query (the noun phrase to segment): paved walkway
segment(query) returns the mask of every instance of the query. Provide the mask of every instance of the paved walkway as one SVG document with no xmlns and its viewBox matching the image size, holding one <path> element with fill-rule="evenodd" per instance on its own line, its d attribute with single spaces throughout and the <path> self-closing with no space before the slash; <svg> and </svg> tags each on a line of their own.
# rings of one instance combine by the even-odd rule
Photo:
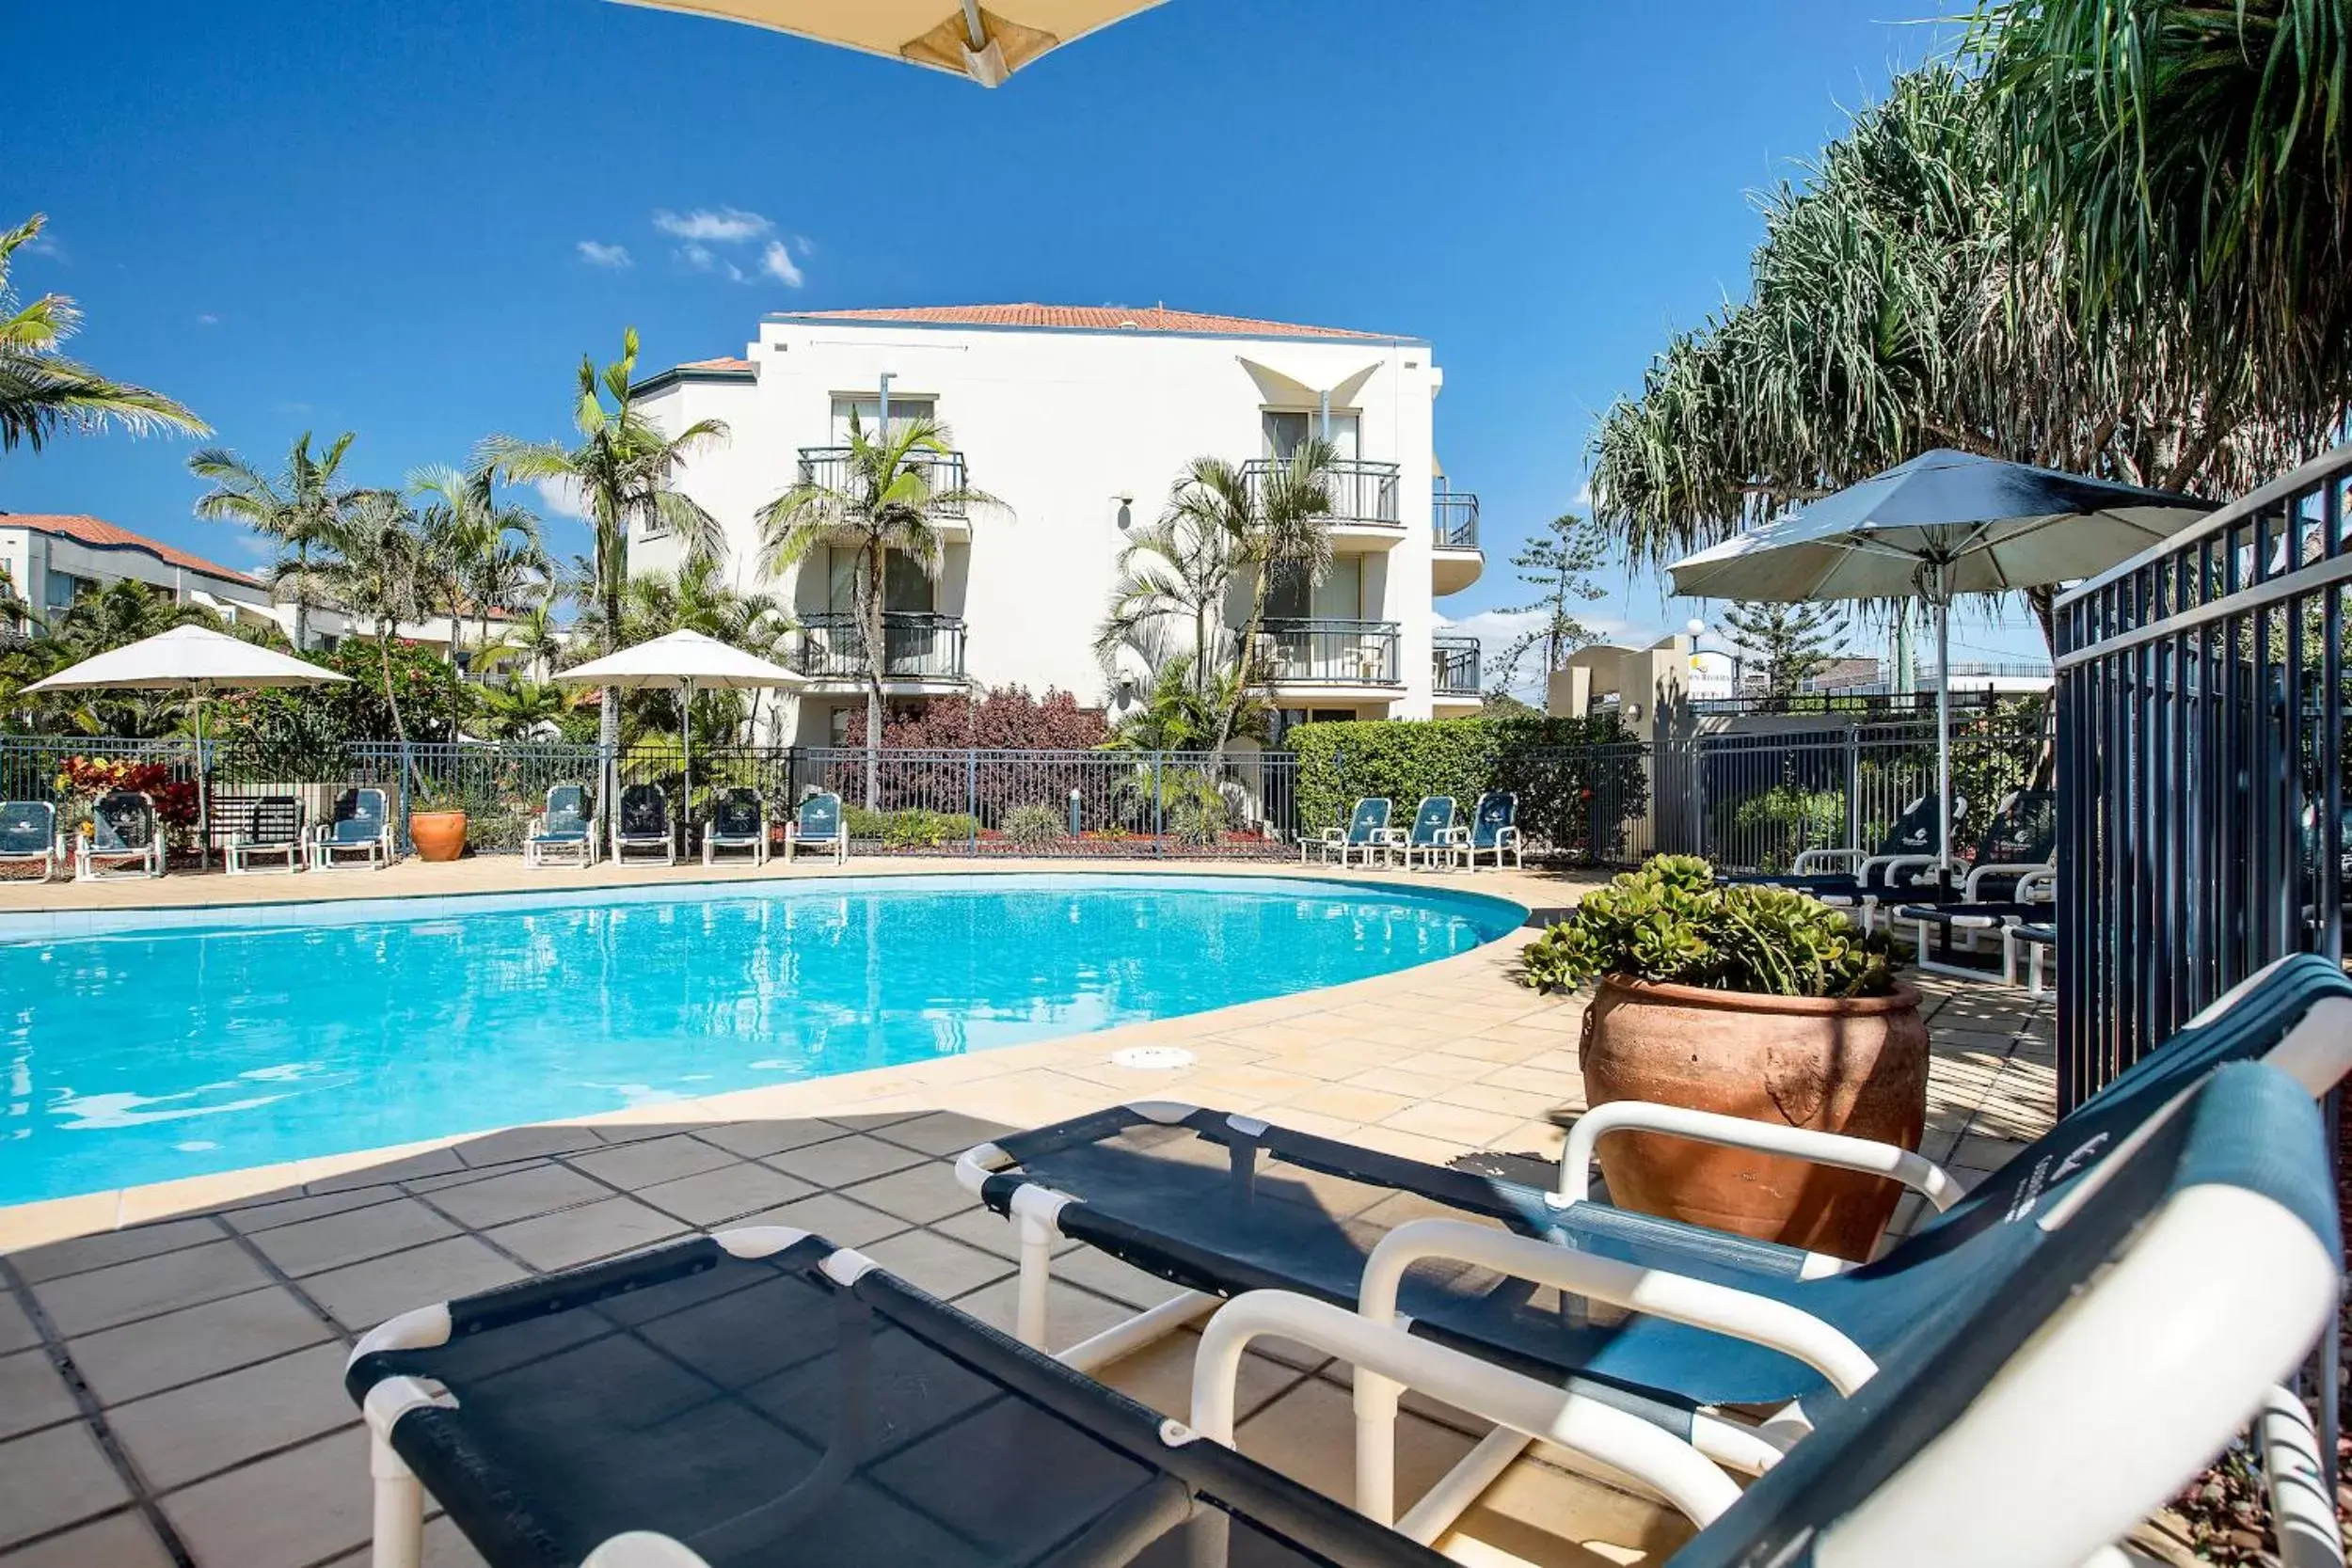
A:
<svg viewBox="0 0 2352 1568">
<path fill-rule="evenodd" d="M 206 1568 L 307 1568 L 362 1560 L 369 1516 L 363 1434 L 339 1383 L 340 1361 L 358 1333 L 392 1312 L 723 1224 L 775 1223 L 819 1231 L 1008 1329 L 1013 1299 L 1009 1229 L 955 1186 L 946 1161 L 994 1133 L 1144 1096 L 1193 1100 L 1435 1162 L 1480 1148 L 1557 1157 L 1561 1136 L 1547 1113 L 1583 1104 L 1575 1050 L 1581 1004 L 1536 997 L 1511 979 L 1515 942 L 1405 973 L 1166 1022 L 375 1155 L 0 1212 L 0 1568 L 191 1563 Z M 1964 1173 L 1991 1169 L 2048 1121 L 2053 1084 L 2048 1014 L 2010 990 L 1930 982 L 1934 1065 L 1926 1152 Z M 1652 1508 L 1545 1463 L 1541 1450 L 1500 1481 L 1445 1545 L 1463 1561 L 1592 1567 L 1663 1557 L 1685 1534 Z M 1301 1355 L 1255 1357 L 1245 1378 L 1241 1447 L 1338 1497 L 1350 1493 L 1346 1369 Z M 1065 1345 L 1163 1297 L 1170 1288 L 1096 1255 L 1073 1250 L 1057 1266 L 1049 1338 Z M 171 879 L 150 889 L 275 896 L 513 886 L 519 868 L 471 863 L 278 881 Z M 1400 1434 L 1400 1498 L 1415 1496 L 1475 1441 L 1475 1422 L 1415 1399 Z M 1192 1338 L 1176 1337 L 1109 1370 L 1110 1380 L 1164 1410 L 1184 1410 Z M 1442 879 L 1546 906 L 1572 899 L 1578 881 L 1493 874 Z M 1198 1057 L 1187 1070 L 1145 1073 L 1111 1064 L 1115 1048 L 1180 1041 Z M 428 1562 L 469 1564 L 473 1554 L 437 1520 Z M 852 867 L 898 875 L 967 868 L 956 863 L 879 862 Z M 115 889 L 52 889 L 49 899 Z"/>
</svg>

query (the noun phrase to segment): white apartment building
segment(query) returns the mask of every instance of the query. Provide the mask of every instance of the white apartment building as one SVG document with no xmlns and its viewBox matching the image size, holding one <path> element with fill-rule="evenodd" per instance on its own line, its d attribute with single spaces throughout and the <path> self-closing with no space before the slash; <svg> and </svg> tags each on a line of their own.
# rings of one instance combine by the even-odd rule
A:
<svg viewBox="0 0 2352 1568">
<path fill-rule="evenodd" d="M 855 547 L 837 547 L 771 581 L 759 560 L 757 511 L 802 478 L 840 467 L 852 411 L 866 427 L 928 415 L 950 428 L 956 451 L 934 486 L 966 483 L 1005 504 L 953 522 L 940 570 L 892 562 L 884 603 L 889 699 L 909 705 L 974 687 L 1016 683 L 1122 705 L 1142 685 L 1135 667 L 1108 678 L 1091 650 L 1129 534 L 1157 518 L 1185 465 L 1202 455 L 1264 467 L 1321 431 L 1341 455 L 1332 481 L 1336 564 L 1321 583 L 1277 581 L 1262 658 L 1272 701 L 1289 722 L 1311 718 L 1424 718 L 1473 711 L 1479 700 L 1476 642 L 1439 635 L 1433 602 L 1480 576 L 1476 497 L 1448 487 L 1433 451 L 1434 404 L 1444 379 L 1427 341 L 1166 309 L 1003 305 L 783 313 L 765 318 L 744 356 L 680 364 L 640 384 L 644 408 L 671 431 L 706 418 L 725 421 L 731 439 L 704 449 L 683 470 L 680 486 L 722 523 L 735 586 L 778 593 L 801 622 L 797 663 L 812 681 L 787 711 L 780 738 L 824 745 L 864 702 L 864 635 L 853 618 Z M 675 569 L 679 542 L 658 533 L 631 539 L 631 571 Z M 1248 605 L 1237 583 L 1217 638 L 1222 657 Z"/>
</svg>

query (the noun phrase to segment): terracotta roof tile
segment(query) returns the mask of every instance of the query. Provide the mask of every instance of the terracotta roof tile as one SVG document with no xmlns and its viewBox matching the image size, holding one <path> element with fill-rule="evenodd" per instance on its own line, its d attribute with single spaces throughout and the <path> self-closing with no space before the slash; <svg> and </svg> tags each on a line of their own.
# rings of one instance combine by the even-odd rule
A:
<svg viewBox="0 0 2352 1568">
<path fill-rule="evenodd" d="M 0 528 L 21 527 L 103 548 L 128 548 L 143 551 L 169 564 L 236 583 L 258 586 L 258 580 L 246 573 L 204 559 L 167 544 L 88 515 L 23 514 L 0 512 Z"/>
<path fill-rule="evenodd" d="M 737 357 L 721 356 L 707 359 L 684 363 L 675 368 L 684 371 L 707 371 L 739 372 L 755 372 L 756 368 L 753 361 Z"/>
<path fill-rule="evenodd" d="M 787 317 L 808 320 L 1101 330 L 1125 329 L 1162 333 L 1186 333 L 1245 337 L 1304 337 L 1389 340 L 1382 334 L 1153 307 L 1077 307 L 1023 303 L 1009 304 L 891 308 L 785 312 Z"/>
</svg>

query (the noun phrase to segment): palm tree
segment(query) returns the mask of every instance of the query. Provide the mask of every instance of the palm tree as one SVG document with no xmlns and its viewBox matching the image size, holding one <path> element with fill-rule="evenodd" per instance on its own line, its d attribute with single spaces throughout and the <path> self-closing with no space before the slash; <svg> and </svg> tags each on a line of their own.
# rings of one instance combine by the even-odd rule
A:
<svg viewBox="0 0 2352 1568">
<path fill-rule="evenodd" d="M 1269 465 L 1255 476 L 1216 457 L 1197 459 L 1178 481 L 1170 506 L 1203 536 L 1220 535 L 1230 541 L 1232 561 L 1249 575 L 1250 602 L 1234 651 L 1232 669 L 1237 677 L 1222 704 L 1210 767 L 1220 767 L 1245 705 L 1245 694 L 1258 685 L 1255 664 L 1272 587 L 1278 577 L 1311 583 L 1322 580 L 1334 558 L 1328 525 L 1334 510 L 1327 481 L 1337 454 L 1330 442 L 1317 436 L 1305 441 L 1286 459 Z"/>
<path fill-rule="evenodd" d="M 551 683 L 519 680 L 503 687 L 483 689 L 480 695 L 485 721 L 493 731 L 504 738 L 523 738 L 543 724 L 553 722 L 573 705 L 572 693 Z"/>
<path fill-rule="evenodd" d="M 477 450 L 476 466 L 509 483 L 557 482 L 573 485 L 588 508 L 594 541 L 582 587 L 609 630 L 620 627 L 631 531 L 664 530 L 678 535 L 688 559 L 716 556 L 723 546 L 723 531 L 707 511 L 675 487 L 678 471 L 695 451 L 729 435 L 723 420 L 699 420 L 673 436 L 664 435 L 635 404 L 631 382 L 640 341 L 633 326 L 624 331 L 622 356 L 600 372 L 586 355 L 580 365 L 573 422 L 580 439 L 572 446 L 500 435 L 487 437 Z M 598 736 L 606 757 L 615 756 L 619 735 L 619 704 L 603 703 Z M 597 791 L 600 814 L 612 792 Z"/>
<path fill-rule="evenodd" d="M 421 585 L 425 611 L 447 616 L 451 743 L 458 740 L 460 626 L 469 612 L 477 622 L 477 649 L 486 641 L 487 619 L 494 609 L 505 609 L 525 583 L 542 578 L 546 561 L 537 540 L 537 518 L 524 507 L 498 505 L 487 470 L 465 474 L 444 465 L 413 472 L 409 491 L 428 503 L 420 517 Z"/>
<path fill-rule="evenodd" d="M 512 662 L 522 664 L 526 679 L 534 679 L 555 669 L 566 646 L 564 628 L 555 618 L 556 595 L 551 590 L 535 600 L 523 605 L 496 638 L 482 648 L 477 662 L 485 671 Z"/>
<path fill-rule="evenodd" d="M 358 624 L 370 624 L 378 651 L 383 689 L 397 738 L 405 748 L 408 738 L 395 689 L 390 648 L 401 624 L 424 617 L 424 546 L 417 515 L 398 493 L 387 491 L 364 492 L 352 505 L 334 542 L 337 553 L 322 573 L 328 600 Z"/>
<path fill-rule="evenodd" d="M 159 392 L 110 379 L 57 353 L 59 345 L 78 329 L 81 313 L 69 296 L 52 293 L 24 303 L 8 280 L 12 255 L 39 236 L 46 219 L 38 213 L 22 225 L 0 232 L 0 452 L 14 449 L 21 441 L 35 451 L 60 430 L 90 431 L 112 424 L 140 434 L 162 428 L 201 436 L 210 429 L 183 405 Z"/>
<path fill-rule="evenodd" d="M 144 736 L 168 734 L 178 700 L 67 692 L 19 698 L 16 689 L 94 656 L 187 624 L 243 633 L 207 607 L 175 601 L 133 579 L 118 579 L 82 597 L 0 657 L 0 688 L 8 694 L 0 700 L 12 709 L 24 704 L 35 729 L 69 727 L 85 734 L 113 734 Z"/>
<path fill-rule="evenodd" d="M 1116 667 L 1126 653 L 1140 653 L 1151 665 L 1153 652 L 1165 646 L 1169 624 L 1190 623 L 1192 657 L 1185 661 L 1197 694 L 1206 691 L 1214 664 L 1211 644 L 1214 626 L 1234 575 L 1237 540 L 1219 516 L 1187 503 L 1188 486 L 1180 481 L 1168 510 L 1156 522 L 1132 537 L 1119 553 L 1109 607 L 1094 639 L 1094 651 L 1107 675 L 1116 675 Z"/>
<path fill-rule="evenodd" d="M 946 427 L 928 418 L 912 419 L 902 427 L 869 438 L 853 410 L 841 483 L 828 483 L 810 475 L 758 511 L 766 571 L 779 578 L 822 546 L 843 539 L 853 541 L 860 554 L 855 584 L 856 612 L 863 637 L 867 688 L 866 805 L 874 809 L 879 796 L 879 749 L 882 729 L 883 686 L 888 673 L 883 611 L 885 567 L 892 553 L 914 560 L 929 574 L 937 573 L 944 554 L 942 517 L 980 509 L 1004 510 L 996 498 L 965 485 L 933 488 L 934 466 L 953 455 L 952 436 Z"/>
<path fill-rule="evenodd" d="M 311 433 L 306 431 L 291 449 L 280 472 L 272 477 L 227 448 L 205 448 L 188 459 L 189 471 L 214 484 L 194 505 L 199 518 L 240 523 L 279 545 L 283 551 L 267 573 L 274 593 L 289 595 L 295 608 L 294 644 L 298 650 L 310 647 L 309 610 L 325 593 L 318 572 L 341 531 L 344 517 L 363 490 L 341 483 L 341 468 L 355 434 L 346 431 L 321 453 L 311 451 Z"/>
</svg>

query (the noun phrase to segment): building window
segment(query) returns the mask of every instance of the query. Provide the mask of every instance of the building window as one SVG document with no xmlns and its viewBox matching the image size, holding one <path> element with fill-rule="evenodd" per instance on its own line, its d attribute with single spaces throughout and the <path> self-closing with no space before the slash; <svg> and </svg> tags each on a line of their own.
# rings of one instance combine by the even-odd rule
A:
<svg viewBox="0 0 2352 1568">
<path fill-rule="evenodd" d="M 880 396 L 836 396 L 832 403 L 832 445 L 846 446 L 850 443 L 850 414 L 854 411 L 861 433 L 868 439 L 875 438 L 882 421 Z M 894 393 L 890 401 L 890 423 L 894 433 L 902 433 L 917 420 L 935 419 L 935 400 L 923 397 L 902 397 Z"/>
<path fill-rule="evenodd" d="M 1310 582 L 1301 572 L 1278 566 L 1268 592 L 1267 613 L 1271 620 L 1331 619 L 1353 620 L 1363 618 L 1361 555 L 1336 556 L 1321 580 Z"/>
<path fill-rule="evenodd" d="M 97 592 L 100 584 L 94 579 L 51 569 L 44 576 L 44 605 L 54 610 L 68 609 L 82 598 Z"/>
<path fill-rule="evenodd" d="M 895 550 L 885 553 L 882 610 L 886 612 L 929 612 L 934 609 L 934 586 L 920 562 Z M 828 548 L 827 608 L 832 612 L 845 614 L 856 611 L 859 575 L 864 569 L 864 551 L 859 548 L 834 546 Z"/>
<path fill-rule="evenodd" d="M 1325 429 L 1321 410 L 1297 411 L 1270 409 L 1263 411 L 1263 457 L 1280 460 L 1291 458 L 1310 436 Z M 1334 411 L 1328 417 L 1328 437 L 1339 459 L 1347 460 L 1358 457 L 1359 417 L 1357 413 Z"/>
</svg>

